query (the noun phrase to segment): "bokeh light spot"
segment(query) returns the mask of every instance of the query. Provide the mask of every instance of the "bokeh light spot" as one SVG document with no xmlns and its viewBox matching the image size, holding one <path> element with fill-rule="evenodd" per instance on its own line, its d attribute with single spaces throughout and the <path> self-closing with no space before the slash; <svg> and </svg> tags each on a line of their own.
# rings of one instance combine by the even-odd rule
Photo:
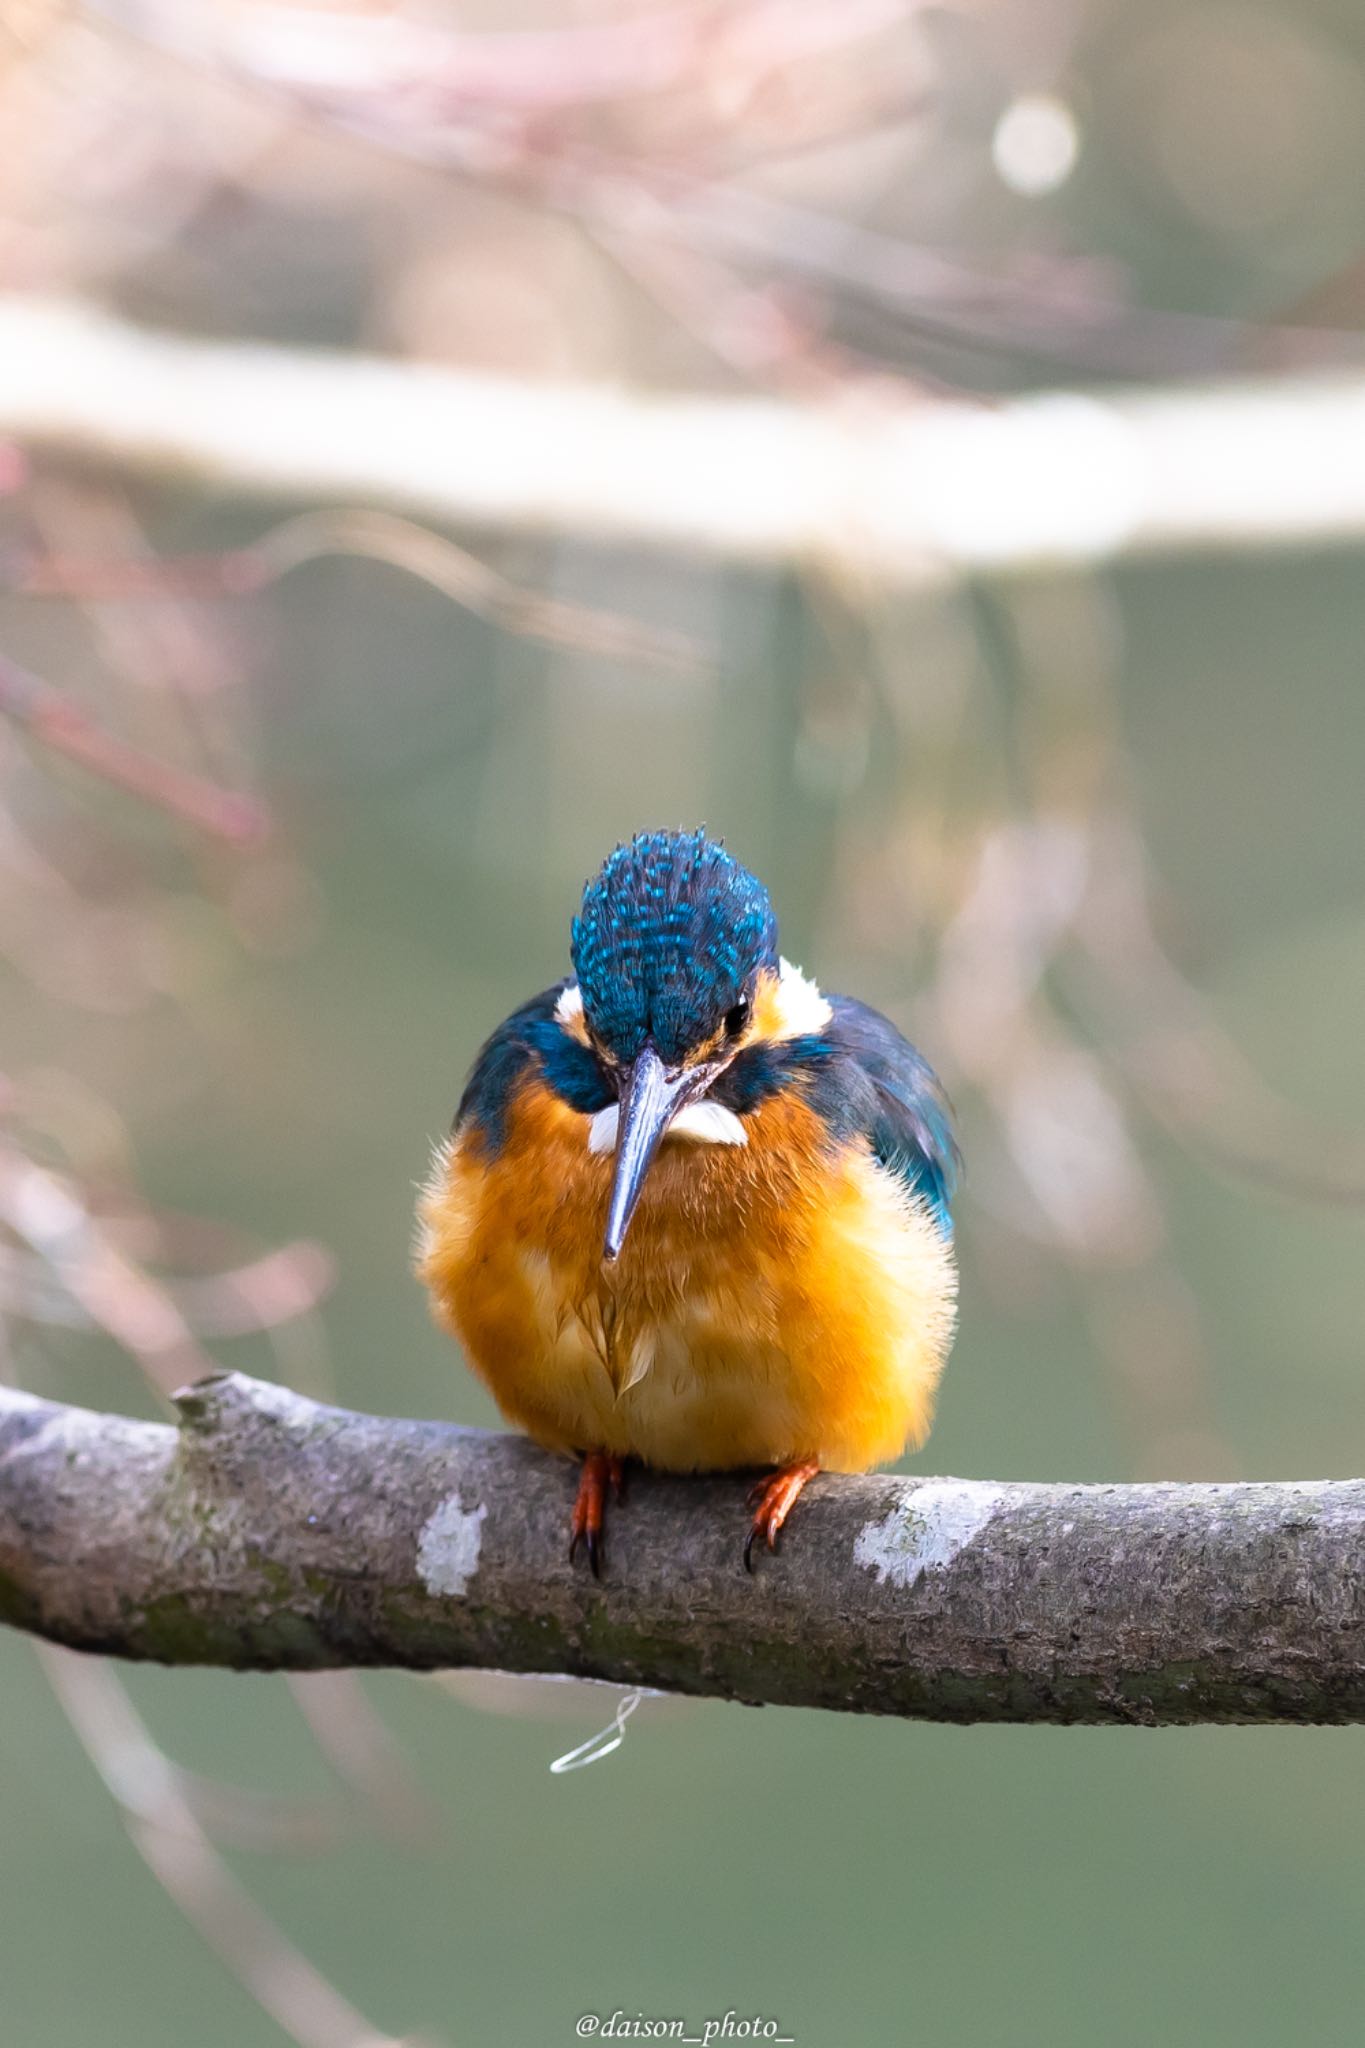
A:
<svg viewBox="0 0 1365 2048">
<path fill-rule="evenodd" d="M 1027 196 L 1042 196 L 1056 191 L 1070 176 L 1078 156 L 1080 139 L 1075 117 L 1067 104 L 1049 95 L 1031 94 L 1018 97 L 1003 111 L 992 138 L 992 156 L 999 178 L 1012 190 Z"/>
</svg>

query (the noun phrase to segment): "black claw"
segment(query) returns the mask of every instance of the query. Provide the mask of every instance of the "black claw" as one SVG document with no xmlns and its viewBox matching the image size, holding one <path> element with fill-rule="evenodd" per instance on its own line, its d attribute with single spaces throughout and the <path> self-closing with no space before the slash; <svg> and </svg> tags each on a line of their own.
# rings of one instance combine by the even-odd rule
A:
<svg viewBox="0 0 1365 2048">
<path fill-rule="evenodd" d="M 753 1545 L 758 1531 L 758 1525 L 756 1522 L 750 1529 L 743 1551 L 743 1560 L 746 1571 L 752 1575 L 753 1571 L 752 1554 Z"/>
<path fill-rule="evenodd" d="M 590 1530 L 585 1537 L 590 1568 L 595 1579 L 600 1579 L 601 1573 L 602 1546 L 598 1532 Z"/>
</svg>

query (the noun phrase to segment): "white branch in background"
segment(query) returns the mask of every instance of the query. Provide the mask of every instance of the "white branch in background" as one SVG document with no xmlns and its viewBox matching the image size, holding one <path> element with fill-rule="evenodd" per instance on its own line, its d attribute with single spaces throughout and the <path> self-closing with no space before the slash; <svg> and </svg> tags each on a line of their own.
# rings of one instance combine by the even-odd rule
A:
<svg viewBox="0 0 1365 2048">
<path fill-rule="evenodd" d="M 222 491 L 273 498 L 381 503 L 484 532 L 537 531 L 757 563 L 835 562 L 894 583 L 934 583 L 968 572 L 1080 567 L 1133 556 L 1194 550 L 1269 550 L 1358 541 L 1365 536 L 1365 371 L 1144 390 L 1045 393 L 986 407 L 896 397 L 884 381 L 820 405 L 757 397 L 654 396 L 603 386 L 533 383 L 394 360 L 187 339 L 141 330 L 85 305 L 0 296 L 0 435 L 137 472 L 184 474 Z"/>
</svg>

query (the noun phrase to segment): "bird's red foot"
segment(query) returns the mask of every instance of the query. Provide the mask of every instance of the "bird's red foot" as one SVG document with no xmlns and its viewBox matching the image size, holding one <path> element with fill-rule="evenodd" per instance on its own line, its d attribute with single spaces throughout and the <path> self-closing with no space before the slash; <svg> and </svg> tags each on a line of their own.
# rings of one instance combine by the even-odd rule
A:
<svg viewBox="0 0 1365 2048">
<path fill-rule="evenodd" d="M 752 1550 L 756 1539 L 762 1534 L 770 1551 L 775 1548 L 777 1536 L 806 1484 L 820 1469 L 817 1459 L 795 1461 L 758 1481 L 750 1490 L 749 1499 L 756 1509 L 744 1549 L 745 1568 L 752 1572 Z"/>
<path fill-rule="evenodd" d="M 568 1559 L 573 1563 L 580 1541 L 584 1544 L 593 1576 L 599 1577 L 604 1553 L 602 1536 L 606 1495 L 609 1486 L 613 1498 L 620 1501 L 624 1490 L 624 1459 L 601 1451 L 585 1455 L 572 1520 Z"/>
</svg>

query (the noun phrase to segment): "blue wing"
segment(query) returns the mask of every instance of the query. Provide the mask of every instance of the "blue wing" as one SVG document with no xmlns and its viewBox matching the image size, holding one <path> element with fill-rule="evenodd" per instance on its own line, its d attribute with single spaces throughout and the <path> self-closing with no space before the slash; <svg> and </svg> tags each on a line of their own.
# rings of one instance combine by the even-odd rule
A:
<svg viewBox="0 0 1365 2048">
<path fill-rule="evenodd" d="M 590 1050 L 572 1038 L 555 1017 L 556 1004 L 567 983 L 562 982 L 525 1003 L 496 1029 L 477 1054 L 456 1114 L 455 1129 L 476 1128 L 490 1152 L 499 1150 L 505 1138 L 507 1111 L 513 1095 L 528 1074 L 538 1071 L 555 1092 L 574 1109 L 591 1114 L 616 1099 Z"/>
<path fill-rule="evenodd" d="M 865 1085 L 843 1090 L 845 1116 L 852 1114 L 871 1145 L 875 1157 L 927 1203 L 945 1233 L 952 1234 L 951 1206 L 960 1173 L 960 1154 L 953 1134 L 951 1109 L 939 1081 L 928 1063 L 885 1016 L 850 997 L 830 996 L 832 1018 L 825 1035 L 837 1056 L 830 1078 L 849 1062 Z"/>
</svg>

